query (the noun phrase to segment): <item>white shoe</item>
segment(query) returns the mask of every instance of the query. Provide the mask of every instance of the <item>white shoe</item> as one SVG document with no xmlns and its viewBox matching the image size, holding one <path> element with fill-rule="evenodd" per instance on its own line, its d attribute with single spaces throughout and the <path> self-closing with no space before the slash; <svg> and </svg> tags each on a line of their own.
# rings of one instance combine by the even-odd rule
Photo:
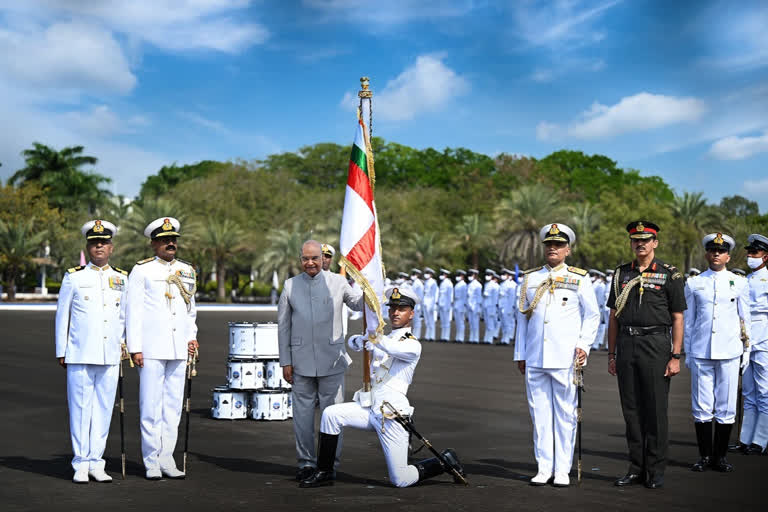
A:
<svg viewBox="0 0 768 512">
<path fill-rule="evenodd" d="M 87 484 L 89 480 L 88 477 L 88 470 L 84 468 L 85 469 L 80 469 L 76 471 L 73 477 L 73 482 L 79 484 Z"/>
<path fill-rule="evenodd" d="M 107 474 L 103 469 L 96 469 L 88 471 L 88 476 L 97 482 L 103 483 L 107 483 L 112 482 L 112 477 Z"/>
<path fill-rule="evenodd" d="M 555 472 L 553 485 L 556 487 L 566 487 L 570 485 L 569 474 L 562 472 Z"/>
<path fill-rule="evenodd" d="M 149 480 L 160 480 L 162 479 L 162 475 L 161 470 L 156 468 L 157 469 L 148 469 L 147 468 L 145 477 Z"/>
<path fill-rule="evenodd" d="M 546 485 L 548 481 L 552 478 L 552 472 L 550 471 L 547 472 L 543 471 L 539 471 L 535 476 L 530 479 L 530 484 L 534 486 L 541 486 Z"/>
<path fill-rule="evenodd" d="M 185 479 L 185 473 L 179 470 L 175 466 L 171 466 L 173 467 L 161 468 L 162 475 L 169 478 L 174 479 Z"/>
</svg>

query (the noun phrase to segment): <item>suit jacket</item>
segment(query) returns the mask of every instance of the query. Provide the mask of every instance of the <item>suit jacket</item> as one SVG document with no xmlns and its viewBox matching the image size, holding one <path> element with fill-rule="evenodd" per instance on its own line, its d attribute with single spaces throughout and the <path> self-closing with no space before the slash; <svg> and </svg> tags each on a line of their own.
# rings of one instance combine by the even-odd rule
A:
<svg viewBox="0 0 768 512">
<path fill-rule="evenodd" d="M 331 375 L 343 372 L 349 365 L 349 356 L 346 354 L 342 326 L 342 305 L 345 304 L 354 311 L 361 311 L 364 302 L 362 291 L 351 287 L 343 276 L 326 271 L 321 271 L 314 278 L 305 273 L 301 274 L 286 281 L 278 305 L 278 337 L 280 361 L 281 366 L 292 365 L 295 373 L 310 377 Z"/>
</svg>

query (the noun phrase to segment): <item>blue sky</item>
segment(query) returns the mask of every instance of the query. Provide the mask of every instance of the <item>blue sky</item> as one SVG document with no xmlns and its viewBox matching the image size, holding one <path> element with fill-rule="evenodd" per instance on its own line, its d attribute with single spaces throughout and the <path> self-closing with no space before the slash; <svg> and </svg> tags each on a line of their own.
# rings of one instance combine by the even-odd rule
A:
<svg viewBox="0 0 768 512">
<path fill-rule="evenodd" d="M 189 163 L 204 159 L 252 159 L 318 142 L 351 143 L 354 132 L 354 111 L 360 75 L 370 76 L 374 97 L 374 132 L 385 139 L 416 147 L 464 147 L 491 155 L 503 152 L 541 157 L 563 148 L 608 155 L 623 167 L 661 176 L 678 191 L 701 191 L 714 203 L 726 195 L 740 194 L 759 202 L 762 212 L 768 212 L 768 4 L 763 1 L 508 1 L 393 0 L 367 3 L 356 0 L 26 0 L 0 0 L 0 116 L 6 128 L 0 142 L 0 178 L 6 178 L 23 164 L 19 153 L 35 140 L 58 148 L 79 143 L 100 160 L 97 171 L 113 178 L 115 192 L 133 197 L 146 177 L 170 162 Z"/>
</svg>

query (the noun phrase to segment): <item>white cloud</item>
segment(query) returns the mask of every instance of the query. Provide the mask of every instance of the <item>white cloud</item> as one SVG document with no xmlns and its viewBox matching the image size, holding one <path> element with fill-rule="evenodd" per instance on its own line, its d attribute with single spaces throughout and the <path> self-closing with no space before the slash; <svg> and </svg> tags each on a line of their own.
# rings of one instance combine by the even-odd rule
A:
<svg viewBox="0 0 768 512">
<path fill-rule="evenodd" d="M 761 180 L 745 180 L 742 191 L 744 196 L 753 198 L 758 201 L 763 202 L 768 195 L 768 178 Z"/>
<path fill-rule="evenodd" d="M 601 71 L 605 68 L 606 64 L 603 59 L 586 59 L 569 57 L 556 59 L 551 67 L 537 67 L 530 76 L 531 80 L 541 83 L 546 83 L 554 81 L 557 77 L 581 74 L 587 72 L 597 72 Z"/>
<path fill-rule="evenodd" d="M 514 37 L 522 40 L 528 45 L 560 48 L 567 45 L 569 49 L 602 41 L 605 37 L 603 33 L 593 26 L 601 18 L 606 11 L 618 4 L 622 0 L 616 0 L 597 2 L 589 2 L 585 6 L 581 2 L 570 0 L 551 1 L 516 1 L 512 10 L 514 26 L 511 32 Z"/>
<path fill-rule="evenodd" d="M 386 2 L 361 2 L 357 0 L 303 0 L 303 5 L 308 8 L 326 14 L 315 21 L 332 22 L 341 19 L 385 26 L 392 26 L 419 20 L 433 20 L 439 18 L 459 17 L 465 15 L 474 8 L 474 2 L 467 0 L 390 0 Z"/>
<path fill-rule="evenodd" d="M 749 158 L 756 154 L 768 152 L 768 130 L 759 136 L 746 136 L 742 137 L 736 136 L 731 136 L 720 139 L 713 143 L 709 151 L 710 155 L 720 160 L 741 160 Z"/>
<path fill-rule="evenodd" d="M 195 112 L 187 111 L 179 111 L 177 115 L 183 119 L 197 125 L 219 133 L 229 133 L 230 131 L 221 122 L 209 119 Z"/>
<path fill-rule="evenodd" d="M 443 57 L 439 55 L 423 55 L 418 57 L 413 65 L 407 68 L 394 79 L 389 81 L 380 92 L 374 91 L 374 109 L 377 119 L 383 121 L 400 121 L 409 120 L 423 113 L 440 111 L 455 98 L 468 92 L 470 87 L 469 82 L 443 63 Z M 354 109 L 357 103 L 356 96 L 348 92 L 342 100 L 342 105 L 349 109 Z"/>
<path fill-rule="evenodd" d="M 586 139 L 616 136 L 627 133 L 651 130 L 674 124 L 696 121 L 707 111 L 707 106 L 703 101 L 695 98 L 658 95 L 644 92 L 623 98 L 616 105 L 608 106 L 595 102 L 588 110 L 583 113 L 580 120 L 563 127 L 550 123 L 540 123 L 537 132 L 540 139 L 554 138 L 553 135 L 561 133 L 573 138 Z"/>
<path fill-rule="evenodd" d="M 106 105 L 96 105 L 88 111 L 71 111 L 58 116 L 59 120 L 81 134 L 104 137 L 116 134 L 127 133 L 136 133 L 138 129 L 148 126 L 150 123 L 146 117 L 141 115 L 134 115 L 127 118 L 123 119 Z"/>
</svg>

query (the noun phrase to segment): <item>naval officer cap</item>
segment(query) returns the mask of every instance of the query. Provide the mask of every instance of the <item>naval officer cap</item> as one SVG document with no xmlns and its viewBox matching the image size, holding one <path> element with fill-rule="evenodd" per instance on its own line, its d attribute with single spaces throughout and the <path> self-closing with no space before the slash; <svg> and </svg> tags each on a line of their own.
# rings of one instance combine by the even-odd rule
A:
<svg viewBox="0 0 768 512">
<path fill-rule="evenodd" d="M 502 267 L 501 272 L 502 275 L 507 274 L 505 275 L 510 275 L 510 276 L 514 274 L 514 271 L 511 270 L 505 267 Z"/>
<path fill-rule="evenodd" d="M 606 271 L 606 275 L 611 276 L 616 272 L 612 269 L 607 269 Z"/>
<path fill-rule="evenodd" d="M 742 276 L 746 276 L 746 272 L 743 269 L 737 268 L 730 270 L 734 273 Z"/>
<path fill-rule="evenodd" d="M 649 239 L 656 238 L 660 229 L 657 225 L 651 222 L 639 220 L 641 221 L 633 221 L 626 226 L 626 229 L 629 234 L 630 239 Z"/>
<path fill-rule="evenodd" d="M 387 299 L 387 305 L 392 306 L 409 306 L 412 308 L 419 303 L 418 297 L 409 285 L 403 285 L 401 286 L 394 287 L 384 293 Z"/>
<path fill-rule="evenodd" d="M 85 223 L 81 228 L 81 233 L 85 236 L 86 240 L 111 240 L 113 236 L 117 234 L 117 229 L 115 225 L 107 221 L 99 220 L 92 220 Z"/>
<path fill-rule="evenodd" d="M 397 274 L 399 278 L 407 278 L 410 276 L 407 273 L 403 272 L 398 272 L 398 274 Z"/>
<path fill-rule="evenodd" d="M 733 238 L 728 235 L 721 233 L 710 233 L 702 238 L 702 244 L 705 250 L 712 250 L 723 249 L 729 252 L 734 248 L 735 242 Z"/>
<path fill-rule="evenodd" d="M 460 275 L 464 276 L 468 273 L 465 271 L 466 270 L 460 269 L 455 272 L 456 275 Z"/>
<path fill-rule="evenodd" d="M 689 276 L 695 276 L 700 274 L 701 272 L 700 270 L 694 267 L 692 267 L 689 271 Z"/>
<path fill-rule="evenodd" d="M 552 242 L 564 242 L 568 244 L 572 244 L 576 241 L 576 236 L 573 230 L 565 224 L 556 224 L 549 224 L 541 228 L 540 233 L 540 237 L 543 243 Z"/>
<path fill-rule="evenodd" d="M 161 217 L 150 223 L 144 230 L 144 236 L 153 240 L 163 237 L 168 237 L 170 236 L 177 237 L 181 236 L 179 232 L 180 230 L 180 223 L 177 219 L 170 217 Z"/>
<path fill-rule="evenodd" d="M 477 275 L 479 274 L 479 270 L 477 269 L 471 268 L 473 269 L 469 269 L 468 274 L 473 275 Z"/>
<path fill-rule="evenodd" d="M 440 271 L 441 274 L 444 275 L 450 275 L 451 273 L 451 271 L 444 268 L 441 268 Z"/>
<path fill-rule="evenodd" d="M 426 274 L 433 274 L 434 276 L 435 271 L 431 268 L 429 267 L 425 267 L 423 271 L 425 275 Z"/>
<path fill-rule="evenodd" d="M 322 244 L 321 247 L 322 254 L 325 256 L 331 257 L 335 255 L 335 250 L 333 246 L 329 244 Z"/>
<path fill-rule="evenodd" d="M 420 275 L 422 275 L 422 271 L 420 269 L 416 268 L 412 268 L 411 270 L 411 274 Z"/>
<path fill-rule="evenodd" d="M 744 249 L 751 250 L 764 251 L 768 251 L 768 237 L 764 236 L 760 234 L 750 234 L 747 240 L 748 244 Z"/>
</svg>

